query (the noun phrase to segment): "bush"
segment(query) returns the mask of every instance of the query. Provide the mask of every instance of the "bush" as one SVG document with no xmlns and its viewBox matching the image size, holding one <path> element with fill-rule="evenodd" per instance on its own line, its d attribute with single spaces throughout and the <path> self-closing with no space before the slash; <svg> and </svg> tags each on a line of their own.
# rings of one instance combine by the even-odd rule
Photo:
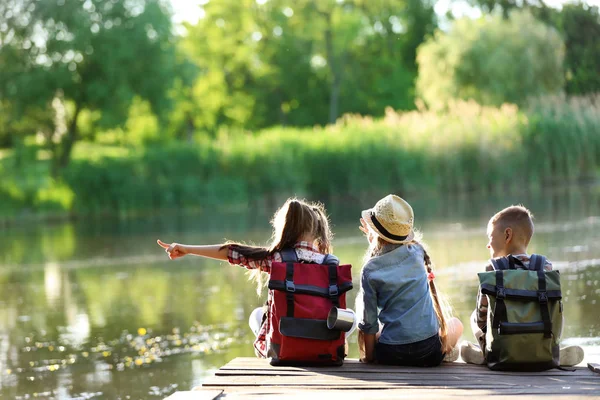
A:
<svg viewBox="0 0 600 400">
<path fill-rule="evenodd" d="M 323 128 L 274 128 L 254 133 L 222 130 L 216 139 L 187 144 L 177 143 L 165 146 L 119 152 L 100 147 L 104 151 L 96 153 L 86 144 L 87 159 L 82 152 L 67 168 L 62 181 L 40 180 L 22 187 L 17 179 L 0 181 L 0 196 L 4 205 L 12 210 L 19 206 L 78 213 L 115 213 L 122 216 L 162 209 L 212 209 L 265 201 L 278 204 L 282 198 L 297 195 L 327 202 L 365 195 L 393 192 L 403 195 L 423 190 L 437 197 L 453 192 L 498 192 L 513 188 L 520 189 L 598 176 L 600 163 L 600 95 L 584 98 L 550 97 L 532 102 L 530 107 L 521 109 L 513 105 L 497 107 L 482 106 L 472 102 L 449 102 L 446 112 L 424 111 L 398 112 L 388 109 L 383 119 L 347 115 L 334 125 Z"/>
<path fill-rule="evenodd" d="M 448 33 L 437 31 L 435 36 L 419 47 L 417 57 L 419 72 L 416 84 L 417 94 L 431 108 L 442 108 L 453 99 L 474 100 L 481 104 L 499 106 L 506 102 L 524 105 L 528 98 L 561 92 L 563 88 L 564 78 L 563 67 L 564 45 L 558 33 L 526 12 L 511 12 L 510 19 L 505 19 L 499 15 L 482 17 L 476 20 L 465 18 L 456 21 Z"/>
</svg>

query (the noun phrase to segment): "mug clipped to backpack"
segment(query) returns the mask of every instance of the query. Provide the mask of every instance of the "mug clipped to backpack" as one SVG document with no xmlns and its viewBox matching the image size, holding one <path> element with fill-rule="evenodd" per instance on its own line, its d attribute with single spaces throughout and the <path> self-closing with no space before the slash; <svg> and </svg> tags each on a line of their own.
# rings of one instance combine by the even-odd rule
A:
<svg viewBox="0 0 600 400">
<path fill-rule="evenodd" d="M 486 340 L 486 361 L 489 369 L 497 370 L 539 371 L 559 367 L 559 343 L 563 321 L 561 296 L 560 275 L 558 271 L 544 271 L 546 257 L 533 254 L 530 259 L 529 269 L 524 269 L 522 262 L 511 255 L 491 260 L 494 271 L 479 273 L 480 286 L 482 294 L 488 297 L 488 310 Z M 520 264 L 523 268 L 517 268 L 516 264 Z"/>
<path fill-rule="evenodd" d="M 267 334 L 267 357 L 271 358 L 271 365 L 342 365 L 345 357 L 345 331 L 338 329 L 330 329 L 327 324 L 328 316 L 332 307 L 346 309 L 346 292 L 352 289 L 351 265 L 339 265 L 339 259 L 332 255 L 326 255 L 323 264 L 311 264 L 298 262 L 295 251 L 291 248 L 281 251 L 282 262 L 276 262 L 272 264 L 268 287 L 271 292 L 272 300 L 269 312 L 270 328 Z"/>
</svg>

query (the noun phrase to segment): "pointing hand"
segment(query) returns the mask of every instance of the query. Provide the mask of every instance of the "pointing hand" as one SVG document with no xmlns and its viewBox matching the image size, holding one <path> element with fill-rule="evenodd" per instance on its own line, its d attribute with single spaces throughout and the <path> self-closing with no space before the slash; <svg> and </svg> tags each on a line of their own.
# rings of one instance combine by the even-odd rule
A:
<svg viewBox="0 0 600 400">
<path fill-rule="evenodd" d="M 168 255 L 171 260 L 173 260 L 184 256 L 187 254 L 187 250 L 184 245 L 176 243 L 173 243 L 169 244 L 165 243 L 160 240 L 157 240 L 158 245 L 165 249 L 165 251 Z"/>
</svg>

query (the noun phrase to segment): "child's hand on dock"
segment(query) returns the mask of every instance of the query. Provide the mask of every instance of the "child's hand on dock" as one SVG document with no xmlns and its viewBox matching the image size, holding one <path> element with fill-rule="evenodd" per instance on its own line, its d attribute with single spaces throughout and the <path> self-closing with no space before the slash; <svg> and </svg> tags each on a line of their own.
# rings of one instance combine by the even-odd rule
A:
<svg viewBox="0 0 600 400">
<path fill-rule="evenodd" d="M 184 256 L 188 253 L 185 245 L 174 243 L 168 244 L 163 242 L 159 239 L 157 241 L 158 245 L 165 249 L 165 251 L 168 255 L 171 260 L 173 260 Z"/>
</svg>

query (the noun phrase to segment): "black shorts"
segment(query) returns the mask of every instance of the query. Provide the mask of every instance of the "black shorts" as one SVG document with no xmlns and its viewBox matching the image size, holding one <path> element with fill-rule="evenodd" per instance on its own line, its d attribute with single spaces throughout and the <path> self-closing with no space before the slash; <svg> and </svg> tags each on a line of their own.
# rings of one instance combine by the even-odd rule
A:
<svg viewBox="0 0 600 400">
<path fill-rule="evenodd" d="M 440 365 L 443 360 L 445 355 L 442 351 L 439 335 L 435 335 L 427 339 L 413 343 L 397 345 L 391 345 L 378 342 L 375 347 L 375 356 L 378 363 L 382 364 L 408 366 L 423 367 L 434 367 Z"/>
</svg>

